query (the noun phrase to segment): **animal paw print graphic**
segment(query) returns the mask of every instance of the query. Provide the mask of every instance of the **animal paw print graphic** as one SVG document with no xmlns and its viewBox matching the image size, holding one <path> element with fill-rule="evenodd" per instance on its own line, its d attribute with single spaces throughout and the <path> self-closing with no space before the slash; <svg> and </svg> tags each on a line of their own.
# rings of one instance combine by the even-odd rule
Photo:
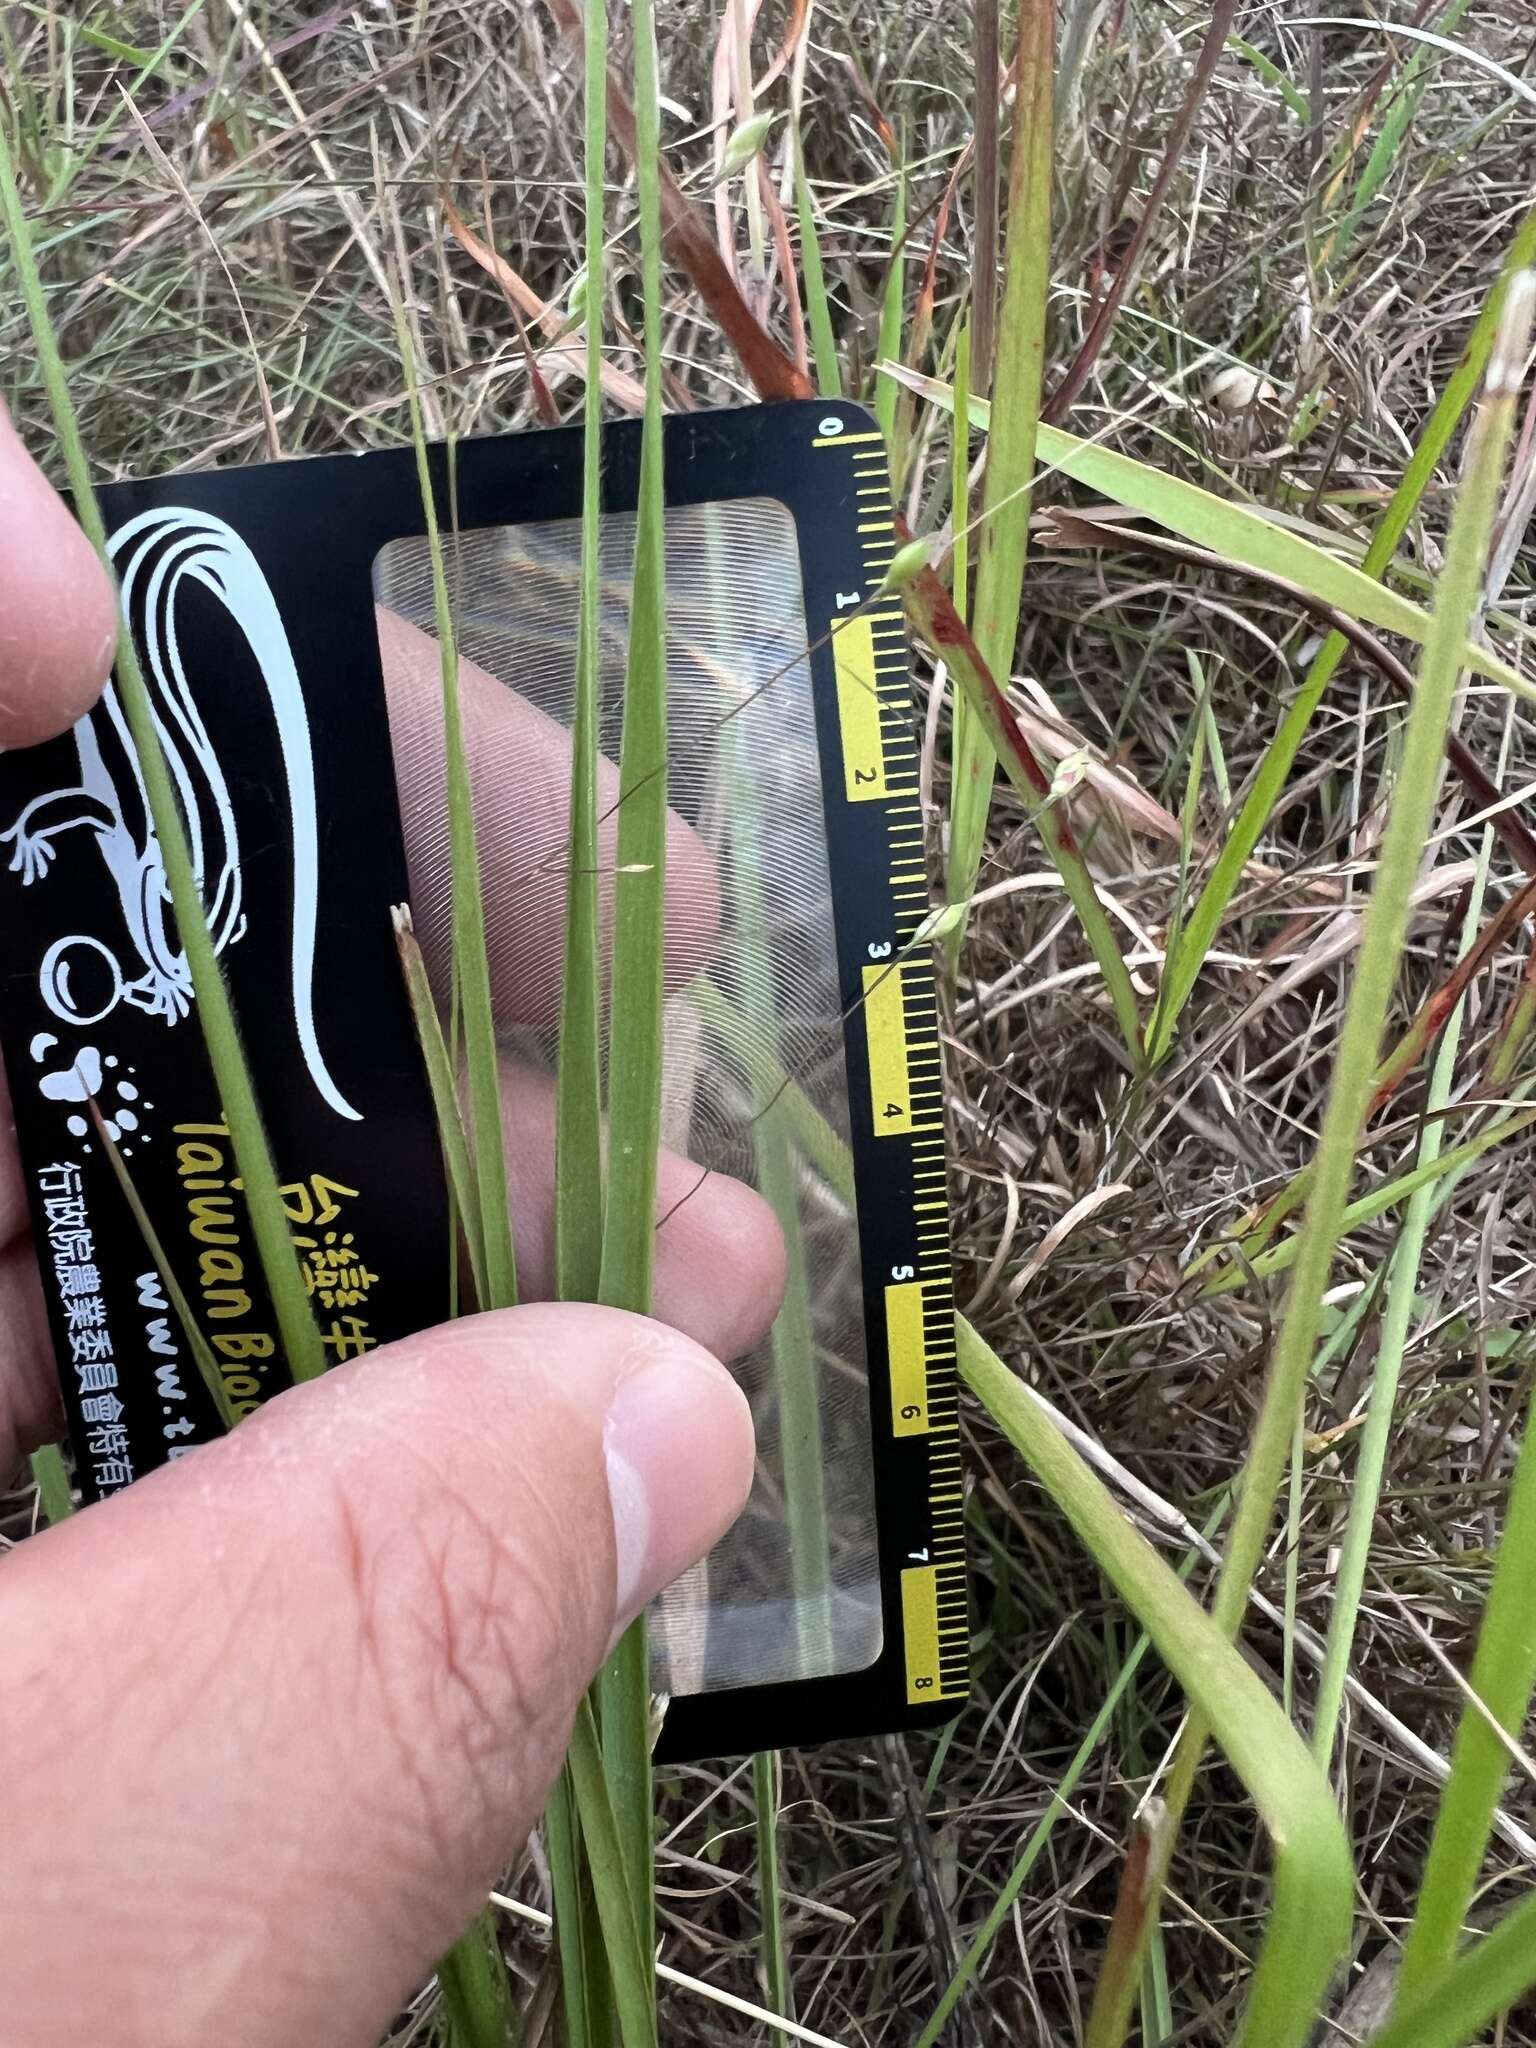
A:
<svg viewBox="0 0 1536 2048">
<path fill-rule="evenodd" d="M 153 1141 L 143 1119 L 156 1105 L 144 1100 L 134 1079 L 134 1067 L 120 1072 L 118 1056 L 103 1053 L 94 1045 L 81 1046 L 72 1063 L 41 1074 L 38 1088 L 45 1099 L 66 1104 L 96 1104 L 107 1138 L 127 1157 Z M 31 1056 L 38 1065 L 45 1065 L 59 1042 L 51 1033 L 38 1033 L 31 1042 Z M 78 1139 L 89 1136 L 92 1120 L 80 1110 L 66 1116 L 67 1130 Z"/>
</svg>

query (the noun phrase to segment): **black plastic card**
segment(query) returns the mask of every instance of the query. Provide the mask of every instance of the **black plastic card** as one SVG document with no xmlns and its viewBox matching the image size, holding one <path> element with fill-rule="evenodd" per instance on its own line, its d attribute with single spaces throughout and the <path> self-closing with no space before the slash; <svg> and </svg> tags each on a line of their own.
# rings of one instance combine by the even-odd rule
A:
<svg viewBox="0 0 1536 2048">
<path fill-rule="evenodd" d="M 772 1329 L 745 1333 L 737 1370 L 758 1426 L 758 1484 L 740 1524 L 652 1613 L 653 1686 L 669 1699 L 658 1755 L 714 1754 L 941 1721 L 965 1696 L 967 1631 L 938 1044 L 931 969 L 918 937 L 926 904 L 916 758 L 900 605 L 881 585 L 895 542 L 881 438 L 856 407 L 810 404 L 677 417 L 666 426 L 669 763 L 667 1016 L 658 1255 L 687 1256 L 691 1190 L 745 1183 L 784 1242 L 787 1283 Z M 437 1132 L 398 964 L 392 910 L 406 901 L 441 968 L 448 894 L 432 577 L 413 452 L 405 450 L 116 485 L 102 494 L 113 559 L 187 825 L 211 929 L 236 1006 L 322 1339 L 334 1360 L 358 1356 L 449 1315 L 459 1277 Z M 94 1119 L 102 1118 L 242 1414 L 286 1385 L 136 759 L 114 690 L 94 712 L 60 742 L 0 758 L 1 1034 L 81 1488 L 94 1500 L 210 1438 L 220 1426 Z M 581 431 L 557 430 L 433 450 L 480 837 L 521 1260 L 536 1282 L 545 1256 L 580 550 Z M 601 641 L 602 747 L 617 758 L 634 529 L 639 430 L 605 434 Z"/>
</svg>

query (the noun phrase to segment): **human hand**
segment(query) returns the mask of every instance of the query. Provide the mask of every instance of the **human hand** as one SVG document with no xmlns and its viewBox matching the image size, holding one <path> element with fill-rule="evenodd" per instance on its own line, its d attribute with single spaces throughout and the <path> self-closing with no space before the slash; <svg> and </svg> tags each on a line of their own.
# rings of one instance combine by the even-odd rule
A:
<svg viewBox="0 0 1536 2048">
<path fill-rule="evenodd" d="M 20 1547 L 0 1565 L 0 1628 L 7 1648 L 0 1717 L 7 1795 L 0 1891 L 1 2032 L 29 2048 L 65 2043 L 364 2048 L 469 1919 L 546 1799 L 579 1695 L 619 1629 L 726 1529 L 747 1495 L 753 1454 L 745 1402 L 715 1358 L 747 1348 L 773 1317 L 783 1258 L 772 1216 L 749 1190 L 712 1176 L 657 1239 L 658 1322 L 592 1306 L 543 1304 L 472 1318 L 387 1348 L 277 1398 L 230 1436 Z M 0 746 L 34 743 L 80 717 L 106 679 L 114 636 L 114 599 L 92 552 L 0 417 Z M 0 1472 L 58 1428 L 51 1354 L 5 1094 L 0 1084 Z M 506 1089 L 524 1284 L 547 1280 L 547 1132 L 547 1090 L 514 1076 Z M 381 633 L 402 770 L 414 888 L 431 941 L 435 823 L 411 801 L 410 774 L 431 741 L 410 742 L 423 639 Z M 694 892 L 679 923 L 684 955 L 713 931 L 708 859 L 679 825 L 675 886 Z M 516 700 L 468 678 L 483 746 L 547 747 Z M 698 1181 L 685 1161 L 663 1161 L 661 1208 Z M 488 867 L 517 870 L 517 826 L 484 850 Z"/>
</svg>

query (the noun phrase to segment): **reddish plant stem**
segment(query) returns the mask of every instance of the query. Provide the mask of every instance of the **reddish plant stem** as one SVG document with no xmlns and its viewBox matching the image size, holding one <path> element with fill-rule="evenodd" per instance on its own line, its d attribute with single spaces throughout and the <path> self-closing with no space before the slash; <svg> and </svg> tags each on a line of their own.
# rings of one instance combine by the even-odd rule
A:
<svg viewBox="0 0 1536 2048">
<path fill-rule="evenodd" d="M 729 271 L 702 218 L 689 201 L 663 158 L 658 161 L 665 253 L 696 288 L 762 399 L 780 402 L 815 397 L 813 381 L 761 326 Z M 610 129 L 631 164 L 636 160 L 635 112 L 620 81 L 610 72 L 608 91 Z M 562 33 L 579 46 L 582 36 L 582 19 L 574 0 L 547 0 Z"/>
<path fill-rule="evenodd" d="M 1118 263 L 1112 284 L 1098 306 L 1078 353 L 1042 409 L 1042 419 L 1057 425 L 1078 398 L 1104 346 L 1125 297 L 1137 273 L 1149 238 L 1162 210 L 1200 108 L 1206 98 L 1215 69 L 1225 47 L 1237 9 L 1237 0 L 1218 0 L 1197 61 L 1148 198 L 1124 258 Z"/>
</svg>

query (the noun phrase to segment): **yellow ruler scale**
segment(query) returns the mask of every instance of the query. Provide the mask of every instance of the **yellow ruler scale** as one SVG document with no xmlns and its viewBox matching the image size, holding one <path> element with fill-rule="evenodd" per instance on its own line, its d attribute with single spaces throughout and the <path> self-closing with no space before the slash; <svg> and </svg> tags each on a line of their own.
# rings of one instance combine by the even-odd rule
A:
<svg viewBox="0 0 1536 2048">
<path fill-rule="evenodd" d="M 863 968 L 864 1010 L 869 1062 L 873 1126 L 877 1136 L 892 1137 L 909 1135 L 913 1128 L 913 1120 L 902 968 L 895 966 L 874 965 Z"/>
<path fill-rule="evenodd" d="M 893 1433 L 897 1438 L 926 1433 L 929 1427 L 929 1399 L 927 1377 L 927 1343 L 922 1282 L 906 1282 L 886 1286 L 885 1297 Z"/>
<path fill-rule="evenodd" d="M 838 710 L 842 742 L 845 787 L 849 802 L 882 801 L 889 794 L 873 644 L 869 616 L 861 613 L 834 625 L 832 640 L 836 674 Z"/>
<path fill-rule="evenodd" d="M 823 416 L 818 442 L 855 529 L 861 572 L 838 581 L 829 625 L 841 765 L 830 772 L 845 802 L 849 897 L 858 902 L 858 1000 L 850 1018 L 850 1035 L 863 1038 L 869 1076 L 869 1122 L 855 1111 L 854 1149 L 860 1175 L 861 1219 L 874 1227 L 870 1252 L 881 1278 L 874 1304 L 885 1360 L 886 1393 L 874 1420 L 899 1518 L 886 1556 L 892 1575 L 891 1649 L 907 1707 L 931 1720 L 953 1713 L 968 1693 L 969 1622 L 948 1219 L 941 1044 L 930 948 L 915 943 L 931 903 L 904 607 L 883 584 L 895 533 L 885 446 L 860 420 L 826 433 L 835 416 Z"/>
</svg>

